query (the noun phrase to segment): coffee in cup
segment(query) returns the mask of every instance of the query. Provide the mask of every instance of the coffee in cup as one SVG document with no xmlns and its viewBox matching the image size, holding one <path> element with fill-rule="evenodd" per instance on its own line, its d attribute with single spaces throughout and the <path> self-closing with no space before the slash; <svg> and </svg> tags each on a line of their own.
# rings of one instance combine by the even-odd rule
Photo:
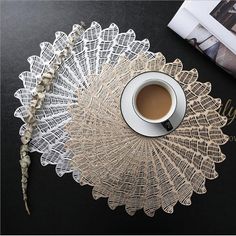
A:
<svg viewBox="0 0 236 236">
<path fill-rule="evenodd" d="M 164 82 L 157 79 L 150 79 L 149 81 L 141 85 L 134 94 L 133 103 L 134 108 L 139 117 L 148 122 L 155 123 L 161 123 L 165 129 L 169 131 L 173 128 L 169 120 L 175 109 L 176 105 L 176 98 L 175 93 L 171 86 Z"/>
</svg>

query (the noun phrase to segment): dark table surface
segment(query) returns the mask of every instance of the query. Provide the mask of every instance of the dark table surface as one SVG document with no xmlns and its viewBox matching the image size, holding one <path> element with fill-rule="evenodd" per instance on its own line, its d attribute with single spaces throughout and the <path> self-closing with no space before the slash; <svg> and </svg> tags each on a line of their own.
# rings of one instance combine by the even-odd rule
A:
<svg viewBox="0 0 236 236">
<path fill-rule="evenodd" d="M 152 52 L 160 51 L 165 55 L 168 61 L 172 61 L 177 57 L 181 59 L 186 69 L 197 68 L 200 75 L 199 80 L 203 82 L 208 81 L 212 83 L 212 96 L 221 98 L 224 104 L 228 99 L 232 99 L 231 107 L 236 105 L 236 79 L 231 77 L 169 29 L 167 25 L 180 6 L 182 2 L 158 1 L 134 2 L 130 1 L 102 2 L 96 1 L 90 2 L 68 1 L 1 1 L 1 122 L 1 146 L 2 194 L 1 198 L 2 234 L 231 234 L 236 233 L 235 215 L 236 209 L 236 158 L 235 153 L 236 141 L 231 140 L 221 148 L 228 158 L 223 163 L 215 165 L 220 177 L 213 181 L 207 181 L 208 194 L 202 195 L 193 194 L 191 207 L 186 207 L 179 204 L 176 205 L 174 214 L 170 215 L 158 210 L 154 218 L 147 217 L 142 211 L 138 211 L 132 218 L 125 213 L 123 206 L 113 211 L 108 208 L 106 199 L 92 200 L 91 187 L 78 185 L 69 174 L 59 178 L 56 174 L 53 166 L 42 167 L 37 153 L 32 154 L 32 163 L 30 171 L 29 193 L 32 216 L 27 216 L 23 206 L 20 183 L 19 152 L 20 141 L 18 134 L 19 128 L 22 124 L 21 120 L 13 117 L 14 110 L 20 105 L 18 100 L 13 97 L 14 92 L 23 85 L 17 76 L 23 71 L 30 70 L 26 59 L 32 55 L 40 55 L 39 43 L 43 41 L 54 42 L 54 32 L 59 30 L 69 33 L 73 24 L 78 23 L 82 20 L 87 24 L 94 20 L 98 21 L 103 27 L 107 27 L 112 21 L 120 27 L 120 31 L 125 31 L 131 28 L 135 31 L 138 39 L 149 38 Z M 225 133 L 231 135 L 231 139 L 235 138 L 236 132 L 235 121 L 223 129 Z"/>
</svg>

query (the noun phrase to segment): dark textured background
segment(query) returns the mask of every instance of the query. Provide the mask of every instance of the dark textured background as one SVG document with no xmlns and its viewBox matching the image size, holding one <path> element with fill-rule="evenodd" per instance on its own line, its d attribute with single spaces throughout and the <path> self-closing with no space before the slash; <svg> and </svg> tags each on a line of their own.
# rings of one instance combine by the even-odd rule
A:
<svg viewBox="0 0 236 236">
<path fill-rule="evenodd" d="M 132 27 L 136 33 L 138 39 L 149 38 L 151 45 L 151 51 L 161 51 L 170 62 L 179 56 L 186 69 L 197 68 L 200 74 L 200 81 L 210 81 L 213 86 L 211 94 L 215 97 L 221 97 L 224 103 L 229 98 L 233 99 L 233 105 L 236 106 L 236 80 L 215 65 L 166 27 L 168 23 L 180 6 L 181 2 L 160 1 L 144 2 L 111 2 L 47 1 L 1 1 L 1 115 L 1 135 L 2 200 L 2 234 L 9 234 L 231 234 L 236 233 L 235 215 L 236 209 L 236 159 L 235 152 L 236 142 L 228 142 L 222 149 L 228 158 L 216 167 L 221 177 L 213 181 L 207 181 L 208 194 L 202 195 L 193 194 L 191 207 L 186 207 L 179 204 L 176 205 L 174 214 L 168 215 L 159 209 L 153 219 L 144 215 L 143 211 L 138 211 L 135 216 L 131 217 L 126 214 L 123 206 L 113 211 L 108 208 L 106 199 L 92 200 L 91 187 L 80 187 L 69 174 L 59 179 L 54 170 L 54 166 L 42 167 L 39 160 L 39 155 L 35 153 L 32 156 L 29 191 L 30 200 L 31 216 L 27 216 L 23 205 L 20 185 L 19 150 L 20 142 L 17 129 L 22 125 L 22 121 L 13 117 L 14 110 L 20 105 L 18 100 L 13 97 L 14 92 L 23 85 L 17 76 L 23 71 L 30 69 L 26 59 L 33 54 L 40 55 L 39 43 L 43 41 L 54 42 L 54 32 L 59 30 L 69 33 L 73 24 L 78 23 L 82 20 L 88 24 L 94 20 L 98 21 L 103 27 L 107 27 L 112 21 L 120 27 L 120 31 L 125 31 Z M 223 130 L 230 135 L 236 135 L 235 122 Z"/>
</svg>

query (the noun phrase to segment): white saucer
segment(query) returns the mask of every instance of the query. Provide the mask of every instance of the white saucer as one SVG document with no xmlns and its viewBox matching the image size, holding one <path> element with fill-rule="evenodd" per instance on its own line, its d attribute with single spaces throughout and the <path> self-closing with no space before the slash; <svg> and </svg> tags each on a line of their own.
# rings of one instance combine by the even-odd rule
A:
<svg viewBox="0 0 236 236">
<path fill-rule="evenodd" d="M 186 109 L 186 104 L 187 106 L 185 94 L 182 88 L 178 82 L 167 74 L 160 72 L 146 72 L 141 74 L 140 74 L 132 79 L 125 87 L 121 96 L 121 111 L 122 115 L 128 126 L 138 133 L 145 136 L 152 137 L 159 137 L 167 134 L 174 131 L 178 127 L 182 121 L 185 115 Z M 133 97 L 134 93 L 138 87 L 150 79 L 157 79 L 165 82 L 169 84 L 174 90 L 176 94 L 177 102 L 175 111 L 169 119 L 173 127 L 172 131 L 168 131 L 160 124 L 156 124 L 145 121 L 138 116 L 133 107 Z"/>
</svg>

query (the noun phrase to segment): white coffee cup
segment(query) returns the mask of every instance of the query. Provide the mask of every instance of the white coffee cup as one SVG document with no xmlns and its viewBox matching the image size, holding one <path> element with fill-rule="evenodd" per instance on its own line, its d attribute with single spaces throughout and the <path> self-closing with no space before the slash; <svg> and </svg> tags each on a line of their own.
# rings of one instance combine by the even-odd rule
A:
<svg viewBox="0 0 236 236">
<path fill-rule="evenodd" d="M 164 81 L 157 78 L 152 78 L 154 79 L 149 78 L 151 79 L 146 81 L 138 87 L 134 92 L 132 101 L 134 110 L 139 117 L 145 121 L 151 123 L 158 124 L 162 124 L 164 128 L 168 131 L 172 130 L 173 128 L 169 120 L 175 111 L 177 104 L 177 100 L 175 92 L 171 85 Z M 148 86 L 151 85 L 158 85 L 166 89 L 169 94 L 171 98 L 171 105 L 169 110 L 165 115 L 158 119 L 150 119 L 146 117 L 143 116 L 139 111 L 137 107 L 137 103 L 136 101 L 139 93 L 144 87 Z"/>
</svg>

